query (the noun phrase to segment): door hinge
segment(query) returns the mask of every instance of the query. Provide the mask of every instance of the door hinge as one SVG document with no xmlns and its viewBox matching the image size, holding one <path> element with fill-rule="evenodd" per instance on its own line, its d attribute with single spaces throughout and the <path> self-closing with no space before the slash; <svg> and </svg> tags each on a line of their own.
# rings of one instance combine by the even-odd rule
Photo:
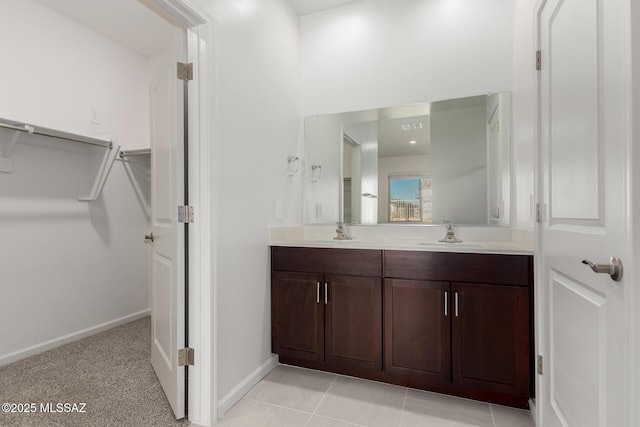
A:
<svg viewBox="0 0 640 427">
<path fill-rule="evenodd" d="M 178 365 L 179 367 L 184 366 L 194 366 L 194 349 L 192 348 L 183 348 L 178 350 Z"/>
<path fill-rule="evenodd" d="M 543 375 L 543 357 L 542 355 L 538 355 L 537 358 L 537 372 L 539 375 Z"/>
<path fill-rule="evenodd" d="M 191 63 L 182 63 L 178 62 L 177 65 L 177 77 L 179 80 L 188 81 L 193 80 L 193 64 Z"/>
<path fill-rule="evenodd" d="M 542 223 L 543 212 L 542 211 L 542 204 L 538 202 L 537 204 L 536 202 L 536 222 L 538 223 Z"/>
<path fill-rule="evenodd" d="M 183 205 L 182 206 L 178 206 L 178 223 L 194 223 L 194 210 L 193 206 L 185 205 L 187 206 Z"/>
<path fill-rule="evenodd" d="M 538 50 L 536 52 L 536 70 L 541 70 L 541 52 L 542 51 Z"/>
</svg>

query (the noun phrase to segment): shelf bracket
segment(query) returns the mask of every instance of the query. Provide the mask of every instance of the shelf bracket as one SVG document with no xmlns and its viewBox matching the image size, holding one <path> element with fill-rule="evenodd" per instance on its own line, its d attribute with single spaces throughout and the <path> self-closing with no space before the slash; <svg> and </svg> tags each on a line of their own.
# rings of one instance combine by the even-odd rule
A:
<svg viewBox="0 0 640 427">
<path fill-rule="evenodd" d="M 13 133 L 12 134 L 8 142 L 0 142 L 3 146 L 0 155 L 0 172 L 9 173 L 13 173 L 13 161 L 12 157 L 14 149 L 19 137 L 23 132 L 22 130 L 8 131 Z M 28 125 L 24 125 L 25 130 L 29 134 L 33 134 L 35 128 Z"/>
<path fill-rule="evenodd" d="M 84 151 L 79 153 L 80 158 L 78 176 L 79 195 L 78 200 L 83 201 L 93 201 L 97 199 L 101 193 L 117 156 L 118 156 L 120 147 L 118 144 L 113 144 L 112 149 L 106 150 L 88 146 Z"/>
</svg>

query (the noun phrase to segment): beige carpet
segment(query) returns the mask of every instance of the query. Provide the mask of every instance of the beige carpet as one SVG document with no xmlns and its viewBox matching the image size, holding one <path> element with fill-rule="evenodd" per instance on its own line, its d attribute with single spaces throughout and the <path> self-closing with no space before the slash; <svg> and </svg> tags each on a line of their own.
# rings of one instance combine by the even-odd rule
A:
<svg viewBox="0 0 640 427">
<path fill-rule="evenodd" d="M 5 413 L 3 409 L 0 413 L 0 426 L 92 426 L 179 426 L 189 425 L 187 420 L 176 421 L 150 363 L 150 317 L 142 319 L 0 368 L 0 404 L 9 403 L 35 405 L 36 413 Z M 68 412 L 83 409 L 86 413 Z"/>
</svg>

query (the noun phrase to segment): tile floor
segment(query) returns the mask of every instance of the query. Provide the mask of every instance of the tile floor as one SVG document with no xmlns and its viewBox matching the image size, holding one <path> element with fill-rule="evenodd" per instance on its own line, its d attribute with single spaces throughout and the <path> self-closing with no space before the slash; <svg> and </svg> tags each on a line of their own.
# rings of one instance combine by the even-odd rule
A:
<svg viewBox="0 0 640 427">
<path fill-rule="evenodd" d="M 375 382 L 283 365 L 279 365 L 259 383 L 219 421 L 219 426 L 230 427 L 402 427 L 465 427 L 470 426 L 493 427 L 535 427 L 530 412 L 512 408 Z"/>
</svg>

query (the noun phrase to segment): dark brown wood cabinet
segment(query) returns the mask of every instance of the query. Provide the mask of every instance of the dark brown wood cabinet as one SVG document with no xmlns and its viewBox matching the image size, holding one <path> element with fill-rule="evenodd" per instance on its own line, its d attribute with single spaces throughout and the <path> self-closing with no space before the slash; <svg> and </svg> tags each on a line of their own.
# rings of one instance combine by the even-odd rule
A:
<svg viewBox="0 0 640 427">
<path fill-rule="evenodd" d="M 504 393 L 528 397 L 530 375 L 529 300 L 528 289 L 524 287 L 465 283 L 452 283 L 453 298 L 452 337 L 452 381 L 457 384 L 472 386 Z"/>
<path fill-rule="evenodd" d="M 532 257 L 524 255 L 445 253 L 410 251 L 384 251 L 385 300 L 385 368 L 391 372 L 402 372 L 403 368 L 417 386 L 515 406 L 526 407 L 530 394 L 532 355 L 531 307 Z M 429 337 L 421 333 L 426 329 L 430 330 Z"/>
<path fill-rule="evenodd" d="M 272 275 L 272 299 L 275 309 L 272 314 L 272 340 L 273 352 L 285 356 L 308 360 L 316 360 L 320 361 L 324 359 L 324 306 L 318 303 L 318 288 L 323 278 L 322 274 L 313 273 L 285 272 L 274 271 Z"/>
<path fill-rule="evenodd" d="M 325 311 L 325 361 L 332 363 L 358 366 L 358 367 L 378 370 L 382 369 L 382 291 L 380 278 L 334 275 L 326 275 L 326 279 L 328 295 Z"/>
<path fill-rule="evenodd" d="M 413 376 L 427 382 L 447 383 L 451 379 L 451 326 L 448 300 L 450 293 L 448 282 L 408 280 L 400 279 L 385 279 L 384 286 L 384 336 L 385 340 L 384 359 L 385 370 L 391 373 Z"/>
<path fill-rule="evenodd" d="M 299 360 L 315 361 L 328 366 L 338 366 L 378 370 L 382 370 L 382 298 L 381 251 L 356 250 L 350 251 L 311 248 L 307 249 L 285 248 L 273 248 L 272 253 L 272 342 L 273 352 L 281 356 Z M 343 274 L 352 272 L 363 275 Z"/>
<path fill-rule="evenodd" d="M 524 408 L 532 394 L 532 257 L 528 255 L 511 255 L 382 250 L 272 247 L 272 326 L 273 351 L 280 355 L 281 362 Z"/>
</svg>

